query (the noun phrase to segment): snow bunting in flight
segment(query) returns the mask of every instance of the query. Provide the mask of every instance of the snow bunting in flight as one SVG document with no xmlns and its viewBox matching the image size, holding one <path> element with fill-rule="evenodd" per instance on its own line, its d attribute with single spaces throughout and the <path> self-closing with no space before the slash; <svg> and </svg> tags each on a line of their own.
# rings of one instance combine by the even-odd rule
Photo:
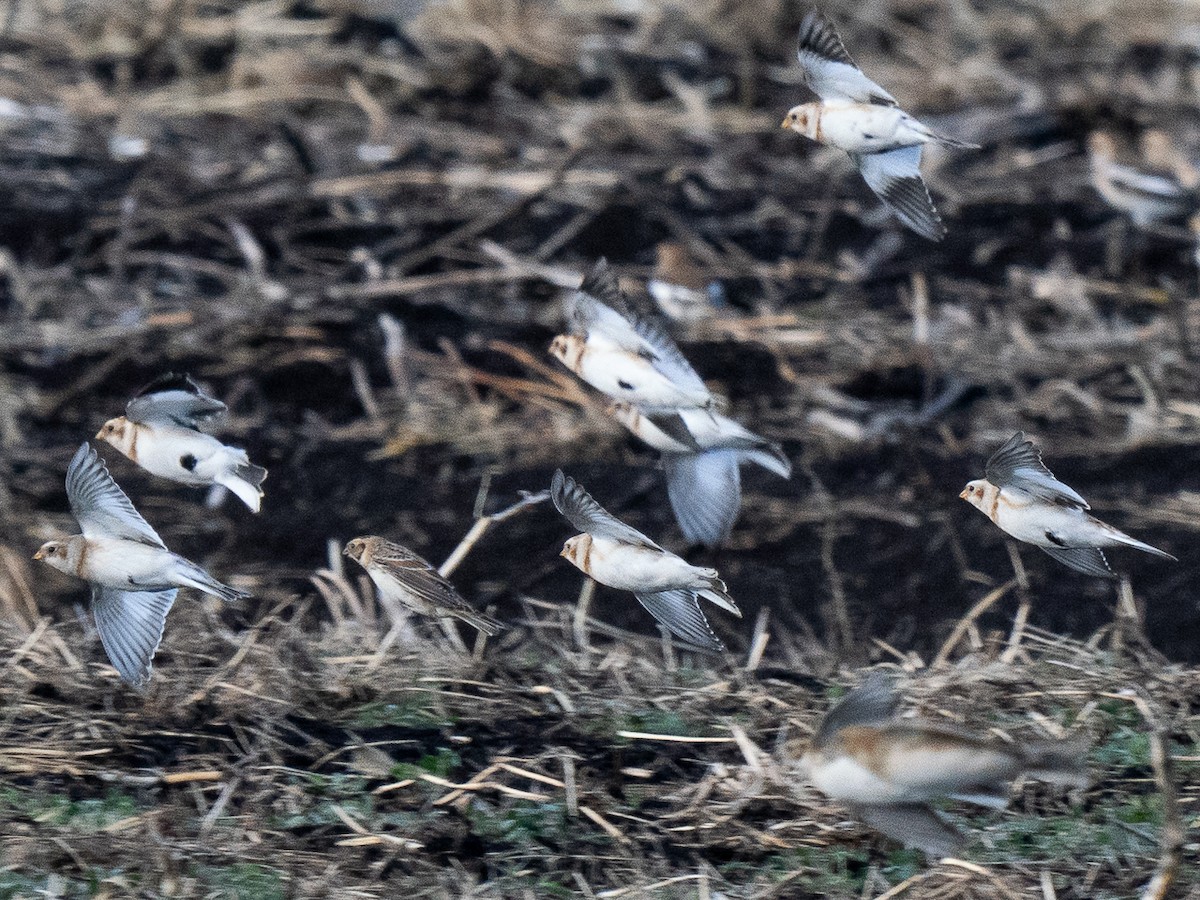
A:
<svg viewBox="0 0 1200 900">
<path fill-rule="evenodd" d="M 1167 559 L 1176 560 L 1174 556 L 1127 535 L 1089 514 L 1089 505 L 1078 493 L 1055 478 L 1042 462 L 1039 450 L 1018 431 L 989 459 L 985 467 L 986 478 L 969 482 L 959 496 L 979 509 L 1007 534 L 1038 547 L 1062 563 L 1085 574 L 1109 578 L 1115 578 L 1100 547 L 1129 546 Z"/>
<path fill-rule="evenodd" d="M 475 610 L 428 561 L 403 546 L 376 536 L 362 536 L 349 541 L 343 552 L 362 566 L 381 593 L 387 598 L 419 614 L 438 618 L 451 617 L 458 618 L 488 635 L 496 635 L 506 628 L 503 623 Z"/>
<path fill-rule="evenodd" d="M 815 9 L 806 16 L 800 27 L 798 55 L 806 84 L 821 100 L 798 105 L 789 111 L 782 125 L 820 143 L 836 147 L 848 153 L 869 186 L 906 226 L 929 240 L 940 241 L 946 232 L 919 171 L 922 144 L 934 142 L 961 148 L 976 148 L 976 145 L 939 135 L 902 110 L 893 96 L 864 75 L 847 52 L 835 28 Z"/>
<path fill-rule="evenodd" d="M 1184 185 L 1176 174 L 1166 171 L 1148 171 L 1118 162 L 1116 143 L 1110 134 L 1097 131 L 1089 135 L 1088 144 L 1091 182 L 1098 194 L 1112 206 L 1128 215 L 1136 226 L 1143 228 L 1160 221 L 1180 217 L 1197 208 L 1200 203 L 1194 190 Z"/>
<path fill-rule="evenodd" d="M 1085 764 L 1087 744 L 1081 740 L 1026 740 L 1012 744 L 993 738 L 984 738 L 965 731 L 894 716 L 898 701 L 889 678 L 876 671 L 828 712 L 799 764 L 800 770 L 821 793 L 850 807 L 858 819 L 888 836 L 938 859 L 951 854 L 966 843 L 963 836 L 929 807 L 929 803 L 948 798 L 999 809 L 1008 806 L 1010 783 L 1021 775 L 1064 786 L 1083 788 L 1089 784 Z"/>
<path fill-rule="evenodd" d="M 155 380 L 126 405 L 126 415 L 107 421 L 95 438 L 106 441 L 147 471 L 164 478 L 192 486 L 219 484 L 234 492 L 254 513 L 259 511 L 267 469 L 249 463 L 246 451 L 224 445 L 215 438 L 199 430 L 199 425 L 224 414 L 226 405 L 206 395 L 186 375 L 169 374 Z"/>
<path fill-rule="evenodd" d="M 92 609 L 99 635 L 110 661 L 125 681 L 138 687 L 149 680 L 153 657 L 161 641 L 165 620 L 180 587 L 190 587 L 225 600 L 235 600 L 250 596 L 214 580 L 202 567 L 171 552 L 114 481 L 94 449 L 85 443 L 76 452 L 67 471 L 66 486 L 70 506 L 83 534 L 45 543 L 32 558 L 92 583 Z"/>
<path fill-rule="evenodd" d="M 636 313 L 624 298 L 606 261 L 601 259 L 568 301 L 569 334 L 554 337 L 549 352 L 586 382 L 612 398 L 632 402 L 649 409 L 712 408 L 717 401 L 671 339 L 656 323 Z"/>
<path fill-rule="evenodd" d="M 680 557 L 662 548 L 640 532 L 611 515 L 571 478 L 558 469 L 552 479 L 551 497 L 558 511 L 581 533 L 566 542 L 560 554 L 593 579 L 616 589 L 630 591 L 655 619 L 682 641 L 701 649 L 720 651 L 725 647 L 712 630 L 699 605 L 698 598 L 702 597 L 739 617 L 741 613 L 715 569 L 693 566 Z"/>
<path fill-rule="evenodd" d="M 631 404 L 619 401 L 610 404 L 609 413 L 639 439 L 662 453 L 670 502 L 680 527 L 689 543 L 716 547 L 727 538 L 739 513 L 741 501 L 740 463 L 752 462 L 786 479 L 791 475 L 791 464 L 780 446 L 748 430 L 735 421 L 718 413 L 695 409 L 657 413 L 641 410 Z"/>
</svg>

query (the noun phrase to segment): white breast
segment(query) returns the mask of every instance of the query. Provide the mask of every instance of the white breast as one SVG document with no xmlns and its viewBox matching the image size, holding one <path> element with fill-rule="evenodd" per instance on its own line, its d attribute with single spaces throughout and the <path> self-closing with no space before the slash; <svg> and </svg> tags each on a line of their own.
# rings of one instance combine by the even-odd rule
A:
<svg viewBox="0 0 1200 900">
<path fill-rule="evenodd" d="M 810 778 L 814 786 L 831 798 L 851 803 L 878 804 L 902 802 L 903 798 L 894 786 L 851 757 L 843 755 L 813 765 L 810 771 Z"/>
<path fill-rule="evenodd" d="M 852 153 L 872 153 L 922 143 L 927 139 L 915 130 L 916 123 L 905 113 L 896 107 L 846 102 L 824 104 L 821 110 L 821 124 L 820 133 L 822 141 Z"/>
<path fill-rule="evenodd" d="M 699 576 L 697 570 L 680 557 L 659 550 L 619 543 L 608 538 L 594 538 L 589 559 L 592 578 L 617 589 L 646 593 L 682 588 L 692 589 L 707 586 Z"/>
<path fill-rule="evenodd" d="M 113 538 L 90 538 L 81 576 L 90 581 L 116 588 L 128 589 L 133 585 L 146 588 L 171 586 L 171 556 L 167 551 L 137 542 Z"/>
</svg>

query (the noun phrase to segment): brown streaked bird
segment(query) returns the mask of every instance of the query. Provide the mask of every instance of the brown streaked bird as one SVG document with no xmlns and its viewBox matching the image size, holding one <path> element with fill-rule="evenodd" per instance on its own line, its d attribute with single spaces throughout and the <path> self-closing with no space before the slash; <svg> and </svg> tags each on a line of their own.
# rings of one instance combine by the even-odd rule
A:
<svg viewBox="0 0 1200 900">
<path fill-rule="evenodd" d="M 169 551 L 156 532 L 137 511 L 125 493 L 116 485 L 95 450 L 85 443 L 76 452 L 67 471 L 66 488 L 71 509 L 81 528 L 81 534 L 44 543 L 33 557 L 60 571 L 92 583 L 92 613 L 106 653 L 123 680 L 138 687 L 150 679 L 153 658 L 162 638 L 165 620 L 180 587 L 190 587 L 230 602 L 250 595 L 218 582 L 197 564 Z"/>
<path fill-rule="evenodd" d="M 895 98 L 864 74 L 848 54 L 834 26 L 815 9 L 807 14 L 801 24 L 797 56 L 807 85 L 820 99 L 793 107 L 781 125 L 812 140 L 841 149 L 848 154 L 871 189 L 905 226 L 930 240 L 941 241 L 946 232 L 922 178 L 920 168 L 922 145 L 933 142 L 960 148 L 978 149 L 975 145 L 935 133 L 899 107 Z"/>
<path fill-rule="evenodd" d="M 602 258 L 584 280 L 579 290 L 568 296 L 567 308 L 569 333 L 555 337 L 549 348 L 550 353 L 584 381 L 610 397 L 654 409 L 713 408 L 718 402 L 673 341 L 655 321 L 634 311 L 620 290 L 616 277 Z"/>
<path fill-rule="evenodd" d="M 225 445 L 214 437 L 199 430 L 200 426 L 224 414 L 226 404 L 206 395 L 188 376 L 171 373 L 156 379 L 126 405 L 126 415 L 108 420 L 95 437 L 109 443 L 144 469 L 160 477 L 192 486 L 221 485 L 231 491 L 254 512 L 258 512 L 263 494 L 261 486 L 267 475 L 265 468 L 250 463 L 245 450 Z"/>
<path fill-rule="evenodd" d="M 1085 760 L 1088 744 L 1084 738 L 1061 740 L 1027 740 L 1012 744 L 953 728 L 894 717 L 898 702 L 890 677 L 876 671 L 828 712 L 798 766 L 820 792 L 852 809 L 855 817 L 891 838 L 939 859 L 955 852 L 967 843 L 963 835 L 939 816 L 928 804 L 948 798 L 1001 810 L 1008 805 L 1011 783 L 1022 775 L 1065 787 L 1084 788 L 1089 784 Z"/>
<path fill-rule="evenodd" d="M 343 554 L 358 562 L 366 571 L 378 590 L 388 598 L 419 614 L 438 618 L 451 617 L 459 619 L 490 636 L 498 634 L 506 628 L 503 623 L 474 609 L 440 573 L 425 559 L 401 545 L 376 536 L 362 536 L 348 541 Z"/>
<path fill-rule="evenodd" d="M 614 588 L 632 592 L 640 603 L 668 630 L 683 642 L 702 649 L 720 651 L 725 647 L 712 630 L 699 605 L 698 598 L 702 597 L 739 617 L 741 613 L 715 569 L 695 566 L 673 553 L 662 548 L 640 532 L 609 513 L 570 477 L 557 469 L 552 480 L 551 497 L 558 511 L 581 533 L 566 542 L 560 554 L 594 580 Z"/>
<path fill-rule="evenodd" d="M 985 467 L 986 478 L 970 481 L 959 496 L 981 511 L 1006 533 L 1019 540 L 1038 547 L 1063 564 L 1083 573 L 1106 578 L 1114 578 L 1101 547 L 1126 546 L 1177 562 L 1174 556 L 1126 534 L 1090 515 L 1088 504 L 1079 494 L 1056 478 L 1043 463 L 1038 449 L 1019 430 L 991 456 Z"/>
</svg>

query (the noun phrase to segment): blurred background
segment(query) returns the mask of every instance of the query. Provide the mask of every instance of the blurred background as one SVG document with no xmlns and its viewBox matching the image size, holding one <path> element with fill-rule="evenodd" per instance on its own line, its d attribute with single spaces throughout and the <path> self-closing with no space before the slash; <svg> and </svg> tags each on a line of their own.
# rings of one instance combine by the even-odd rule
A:
<svg viewBox="0 0 1200 900">
<path fill-rule="evenodd" d="M 255 781 L 225 754 L 266 720 L 279 726 L 253 760 L 305 771 L 368 728 L 427 730 L 433 743 L 390 753 L 439 776 L 437 746 L 460 755 L 437 718 L 362 719 L 360 706 L 456 656 L 435 627 L 411 622 L 393 660 L 376 651 L 391 624 L 339 547 L 355 534 L 383 534 L 440 563 L 480 516 L 512 505 L 563 466 L 612 511 L 666 546 L 684 552 L 655 455 L 604 414 L 605 403 L 545 353 L 562 324 L 560 297 L 603 255 L 636 295 L 650 278 L 692 289 L 687 304 L 662 307 L 684 352 L 742 424 L 781 444 L 795 466 L 790 481 L 746 468 L 743 513 L 726 547 L 687 555 L 720 570 L 747 618 L 710 617 L 737 666 L 752 662 L 808 702 L 797 685 L 871 662 L 1021 661 L 1020 638 L 1191 674 L 1199 657 L 1200 426 L 1196 212 L 1200 9 L 1175 2 L 834 2 L 824 6 L 859 65 L 934 130 L 982 145 L 978 152 L 928 147 L 923 170 L 950 234 L 937 245 L 899 228 L 840 154 L 779 128 L 787 109 L 810 98 L 795 62 L 795 33 L 807 5 L 763 0 L 393 0 L 232 3 L 173 0 L 113 3 L 0 2 L 0 644 L 0 682 L 14 712 L 1 742 L 82 752 L 116 746 L 111 760 L 7 767 L 82 802 L 106 797 L 104 783 L 70 781 L 108 766 L 215 768 L 226 780 L 169 794 L 201 811 L 190 836 L 206 836 Z M 184 597 L 169 620 L 149 698 L 121 690 L 84 615 L 86 588 L 28 559 L 42 540 L 74 530 L 62 484 L 68 459 L 142 386 L 165 371 L 186 371 L 231 406 L 216 433 L 270 469 L 262 513 L 151 477 L 103 446 L 112 473 L 171 547 L 257 597 L 236 610 Z M 546 503 L 493 526 L 453 574 L 463 595 L 515 625 L 487 650 L 476 680 L 543 684 L 541 670 L 597 673 L 598 659 L 663 659 L 655 624 L 628 596 L 600 588 L 581 631 L 574 615 L 581 577 L 557 555 L 571 528 Z M 1067 570 L 1029 546 L 1012 554 L 1000 532 L 957 494 L 1016 429 L 1038 440 L 1048 465 L 1112 524 L 1181 558 L 1174 564 L 1130 551 L 1109 554 L 1125 588 Z M 1101 196 L 1092 173 L 1111 160 L 1171 180 L 1178 203 L 1147 222 Z M 458 892 L 490 843 L 460 826 L 421 861 L 436 889 Z M 39 871 L 82 864 L 35 840 L 39 811 L 10 801 L 9 865 Z M 179 861 L 176 847 L 144 868 L 170 871 L 176 893 L 300 891 L 289 879 L 225 883 Z M 362 835 L 324 807 L 280 841 Z M 346 864 L 363 885 L 396 873 L 395 847 L 384 841 L 378 857 Z M 253 843 L 240 837 L 206 863 L 227 874 Z M 730 660 L 686 656 L 685 667 L 718 672 Z M 149 880 L 108 889 L 170 893 Z"/>
</svg>

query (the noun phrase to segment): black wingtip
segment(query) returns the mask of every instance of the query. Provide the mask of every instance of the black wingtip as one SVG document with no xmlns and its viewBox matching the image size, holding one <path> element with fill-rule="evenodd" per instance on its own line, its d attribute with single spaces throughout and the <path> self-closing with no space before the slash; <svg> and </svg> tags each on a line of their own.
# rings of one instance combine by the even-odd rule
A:
<svg viewBox="0 0 1200 900">
<path fill-rule="evenodd" d="M 818 8 L 812 8 L 805 16 L 801 23 L 798 36 L 798 52 L 809 52 L 831 61 L 855 65 L 832 22 Z"/>
<path fill-rule="evenodd" d="M 584 278 L 579 288 L 581 292 L 588 294 L 603 302 L 611 304 L 620 302 L 622 297 L 617 278 L 605 257 L 601 257 Z"/>
<path fill-rule="evenodd" d="M 555 507 L 560 513 L 564 513 L 566 495 L 575 487 L 575 482 L 560 468 L 553 473 L 551 485 L 551 498 Z"/>
</svg>

